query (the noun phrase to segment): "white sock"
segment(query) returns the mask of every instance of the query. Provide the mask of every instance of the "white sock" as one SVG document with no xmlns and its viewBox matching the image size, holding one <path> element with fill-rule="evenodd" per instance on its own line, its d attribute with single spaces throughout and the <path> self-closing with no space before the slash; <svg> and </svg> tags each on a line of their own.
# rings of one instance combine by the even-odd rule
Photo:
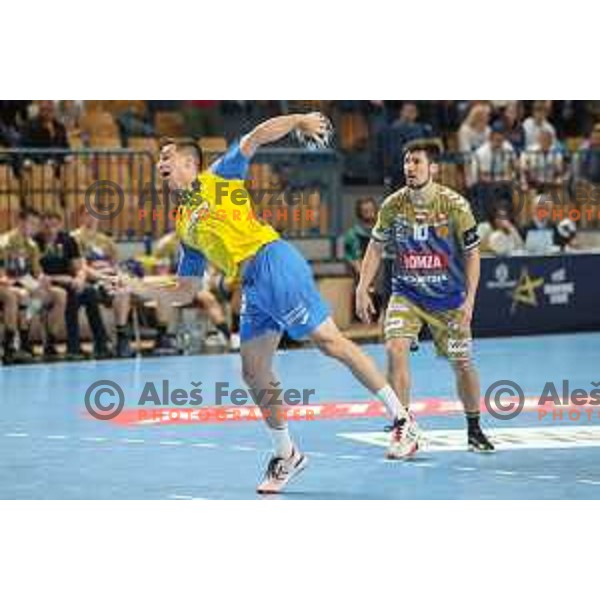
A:
<svg viewBox="0 0 600 600">
<path fill-rule="evenodd" d="M 273 442 L 275 456 L 283 458 L 288 458 L 292 453 L 293 449 L 293 445 L 287 425 L 284 429 L 274 429 L 269 427 L 269 431 Z"/>
<path fill-rule="evenodd" d="M 379 400 L 383 402 L 386 407 L 388 413 L 392 419 L 401 418 L 405 418 L 407 413 L 390 384 L 378 391 L 376 395 Z"/>
</svg>

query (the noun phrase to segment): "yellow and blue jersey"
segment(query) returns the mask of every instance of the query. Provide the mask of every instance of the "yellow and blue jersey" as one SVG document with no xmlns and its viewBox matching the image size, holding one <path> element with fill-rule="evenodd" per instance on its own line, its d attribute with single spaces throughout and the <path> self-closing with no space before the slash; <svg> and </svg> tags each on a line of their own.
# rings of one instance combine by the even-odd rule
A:
<svg viewBox="0 0 600 600">
<path fill-rule="evenodd" d="M 476 223 L 467 200 L 449 188 L 432 182 L 423 189 L 415 191 L 405 187 L 386 198 L 381 207 L 376 224 L 371 233 L 372 238 L 386 246 L 386 250 L 393 252 L 394 260 L 392 283 L 392 294 L 405 297 L 428 310 L 447 310 L 456 308 L 463 303 L 466 290 L 464 253 L 478 246 L 479 240 Z"/>
<path fill-rule="evenodd" d="M 202 276 L 207 262 L 212 263 L 228 277 L 237 277 L 240 263 L 256 255 L 260 248 L 271 242 L 279 239 L 279 234 L 269 225 L 259 221 L 254 212 L 250 195 L 244 183 L 248 173 L 249 159 L 243 155 L 237 142 L 229 149 L 227 153 L 207 170 L 200 174 L 192 189 L 185 193 L 186 199 L 178 209 L 176 230 L 182 246 L 178 268 L 178 276 Z"/>
</svg>

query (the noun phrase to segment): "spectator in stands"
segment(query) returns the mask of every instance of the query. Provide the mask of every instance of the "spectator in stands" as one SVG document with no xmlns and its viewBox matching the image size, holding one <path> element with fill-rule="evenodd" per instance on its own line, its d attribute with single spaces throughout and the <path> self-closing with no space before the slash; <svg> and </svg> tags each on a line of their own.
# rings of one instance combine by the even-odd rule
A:
<svg viewBox="0 0 600 600">
<path fill-rule="evenodd" d="M 529 147 L 521 156 L 520 164 L 521 178 L 521 186 L 524 191 L 532 189 L 539 193 L 558 188 L 563 184 L 566 174 L 566 167 L 562 151 L 555 142 L 553 135 L 549 129 L 541 128 L 538 134 L 538 143 Z"/>
<path fill-rule="evenodd" d="M 355 281 L 355 285 L 358 283 L 362 261 L 371 237 L 371 231 L 375 224 L 379 208 L 377 203 L 373 197 L 362 197 L 357 200 L 355 207 L 355 214 L 356 222 L 346 233 L 344 237 L 344 259 L 350 267 Z M 373 288 L 374 307 L 377 312 L 376 319 L 384 308 L 385 301 L 381 283 L 383 282 L 378 281 Z"/>
<path fill-rule="evenodd" d="M 86 271 L 77 242 L 70 234 L 62 229 L 62 214 L 51 211 L 43 216 L 43 229 L 35 238 L 41 253 L 40 263 L 44 272 L 54 285 L 62 287 L 67 293 L 66 317 L 68 354 L 73 359 L 82 358 L 78 312 L 81 306 L 85 307 L 94 342 L 94 356 L 99 359 L 111 357 L 108 347 L 108 338 L 100 310 L 101 300 L 97 289 L 88 283 Z"/>
<path fill-rule="evenodd" d="M 522 234 L 527 252 L 540 254 L 554 252 L 561 250 L 566 251 L 576 248 L 576 235 L 577 231 L 576 224 L 569 219 L 563 219 L 557 224 L 553 223 L 554 203 L 549 195 L 541 194 L 534 201 L 531 221 L 523 229 Z"/>
<path fill-rule="evenodd" d="M 596 123 L 588 140 L 583 143 L 575 159 L 575 172 L 577 177 L 593 184 L 600 184 L 600 122 Z"/>
<path fill-rule="evenodd" d="M 470 169 L 466 174 L 466 180 L 470 188 L 469 195 L 472 201 L 473 211 L 478 219 L 489 219 L 500 207 L 504 207 L 508 210 L 512 205 L 513 187 L 512 182 L 515 177 L 517 162 L 513 147 L 506 139 L 503 124 L 499 121 L 494 123 L 488 140 L 483 143 L 472 155 Z"/>
<path fill-rule="evenodd" d="M 417 104 L 412 101 L 404 101 L 401 107 L 398 119 L 389 126 L 382 129 L 380 133 L 379 150 L 383 167 L 384 180 L 388 186 L 398 187 L 404 185 L 404 178 L 402 165 L 404 148 L 407 143 L 413 140 L 423 138 L 430 138 L 434 135 L 431 125 L 418 121 L 419 114 Z"/>
<path fill-rule="evenodd" d="M 28 109 L 31 104 L 31 100 L 0 100 L 0 146 L 15 147 L 20 145 L 21 139 L 20 129 L 27 120 L 28 116 Z"/>
<path fill-rule="evenodd" d="M 23 146 L 28 148 L 45 149 L 68 149 L 69 145 L 65 127 L 55 116 L 55 106 L 53 101 L 49 100 L 44 100 L 39 103 L 39 109 L 38 116 L 33 119 L 24 127 L 23 134 Z M 64 157 L 57 155 L 53 159 L 48 159 L 41 155 L 32 155 L 30 158 L 36 162 L 51 162 L 59 164 L 64 161 Z"/>
<path fill-rule="evenodd" d="M 524 244 L 522 239 L 516 227 L 511 220 L 507 210 L 500 208 L 495 211 L 490 220 L 479 224 L 478 231 L 481 242 L 481 252 L 489 252 L 498 255 L 507 255 L 523 248 Z"/>
<path fill-rule="evenodd" d="M 2 345 L 2 356 L 4 364 L 8 365 L 18 362 L 26 362 L 31 359 L 31 354 L 21 349 L 16 349 L 17 332 L 19 328 L 19 319 L 20 297 L 17 289 L 13 285 L 13 281 L 7 276 L 5 253 L 0 244 L 0 312 L 2 315 L 2 322 L 4 329 L 4 335 Z"/>
<path fill-rule="evenodd" d="M 121 143 L 124 147 L 128 145 L 128 141 L 130 137 L 150 137 L 155 134 L 154 127 L 146 107 L 138 103 L 132 103 L 126 109 L 119 113 L 116 119 L 119 129 L 121 139 Z"/>
<path fill-rule="evenodd" d="M 50 280 L 42 273 L 39 250 L 33 238 L 39 227 L 39 214 L 31 208 L 23 208 L 20 213 L 17 227 L 0 237 L 0 278 L 2 282 L 5 314 L 5 323 L 8 318 L 4 343 L 5 347 L 4 353 L 5 359 L 11 360 L 15 358 L 14 347 L 16 329 L 18 324 L 21 351 L 19 357 L 23 359 L 32 359 L 33 349 L 29 333 L 32 320 L 44 313 L 47 317 L 46 321 L 47 329 L 44 347 L 45 358 L 51 359 L 57 355 L 55 344 L 63 327 L 66 302 L 66 293 L 60 288 L 51 284 Z M 20 319 L 16 319 L 14 302 L 15 296 L 17 300 L 17 307 L 25 309 Z"/>
<path fill-rule="evenodd" d="M 131 305 L 130 292 L 121 282 L 119 264 L 118 266 L 119 252 L 116 243 L 107 235 L 98 230 L 99 220 L 82 205 L 80 212 L 80 222 L 81 226 L 71 234 L 77 243 L 83 259 L 88 283 L 96 289 L 103 303 L 113 308 L 116 331 L 116 345 L 115 352 L 118 358 L 126 358 L 132 356 L 130 344 L 131 333 L 129 327 L 129 320 Z"/>
<path fill-rule="evenodd" d="M 344 258 L 350 267 L 354 276 L 358 277 L 360 273 L 362 259 L 371 238 L 371 231 L 376 221 L 378 210 L 378 205 L 374 198 L 370 197 L 362 197 L 357 200 L 355 207 L 355 211 L 356 223 L 346 233 L 344 237 Z"/>
<path fill-rule="evenodd" d="M 529 149 L 540 143 L 540 133 L 544 132 L 549 133 L 552 145 L 556 140 L 556 132 L 554 126 L 549 122 L 547 118 L 549 111 L 548 103 L 545 101 L 535 101 L 533 105 L 532 115 L 523 121 L 523 127 L 525 134 L 525 148 Z"/>
<path fill-rule="evenodd" d="M 500 118 L 506 133 L 506 138 L 510 143 L 517 154 L 519 154 L 525 149 L 525 132 L 522 123 L 522 104 L 518 101 L 509 101 L 504 108 Z"/>
<path fill-rule="evenodd" d="M 516 167 L 516 155 L 513 146 L 506 139 L 506 134 L 504 126 L 502 122 L 498 121 L 492 126 L 489 139 L 480 146 L 474 153 L 472 159 L 472 179 L 473 183 L 507 182 L 512 180 L 514 176 Z"/>
<path fill-rule="evenodd" d="M 467 116 L 460 127 L 458 133 L 458 148 L 461 153 L 468 155 L 476 150 L 488 139 L 490 132 L 489 124 L 491 113 L 491 109 L 488 103 L 478 103 L 473 105 L 469 111 Z"/>
<path fill-rule="evenodd" d="M 183 112 L 187 134 L 195 139 L 202 137 L 214 137 L 223 135 L 223 126 L 220 101 L 214 100 L 189 100 L 184 103 Z"/>
</svg>

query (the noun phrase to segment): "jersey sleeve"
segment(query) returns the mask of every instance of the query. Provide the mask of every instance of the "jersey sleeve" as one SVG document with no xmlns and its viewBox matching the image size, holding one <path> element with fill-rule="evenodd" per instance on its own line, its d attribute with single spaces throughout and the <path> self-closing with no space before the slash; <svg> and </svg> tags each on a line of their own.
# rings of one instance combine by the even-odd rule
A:
<svg viewBox="0 0 600 600">
<path fill-rule="evenodd" d="M 227 153 L 215 162 L 210 169 L 214 174 L 226 179 L 231 179 L 242 180 L 247 178 L 250 160 L 243 154 L 240 148 L 239 142 L 235 142 L 228 150 Z"/>
<path fill-rule="evenodd" d="M 203 254 L 190 248 L 185 246 L 182 244 L 179 250 L 179 256 L 177 270 L 177 275 L 180 277 L 203 277 L 206 266 L 206 259 Z"/>
<path fill-rule="evenodd" d="M 390 242 L 391 233 L 394 217 L 393 198 L 390 197 L 384 201 L 379 211 L 376 223 L 371 232 L 371 238 L 377 242 L 384 243 Z"/>
<path fill-rule="evenodd" d="M 453 220 L 459 243 L 464 250 L 468 251 L 477 247 L 480 243 L 480 237 L 476 221 L 474 217 L 470 206 L 468 202 L 464 197 L 457 195 L 453 210 Z"/>
</svg>

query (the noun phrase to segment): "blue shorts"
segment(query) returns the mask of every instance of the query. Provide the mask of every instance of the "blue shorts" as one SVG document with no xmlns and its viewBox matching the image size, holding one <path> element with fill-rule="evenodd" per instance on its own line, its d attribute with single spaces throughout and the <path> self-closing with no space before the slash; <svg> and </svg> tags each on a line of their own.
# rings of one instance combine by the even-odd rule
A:
<svg viewBox="0 0 600 600">
<path fill-rule="evenodd" d="M 242 276 L 242 300 L 240 333 L 242 342 L 247 341 L 269 332 L 281 333 L 285 331 L 293 338 L 298 339 L 306 336 L 312 332 L 330 316 L 330 312 L 317 290 L 310 267 L 305 259 L 294 246 L 284 240 L 277 240 L 266 245 L 244 266 Z"/>
</svg>

